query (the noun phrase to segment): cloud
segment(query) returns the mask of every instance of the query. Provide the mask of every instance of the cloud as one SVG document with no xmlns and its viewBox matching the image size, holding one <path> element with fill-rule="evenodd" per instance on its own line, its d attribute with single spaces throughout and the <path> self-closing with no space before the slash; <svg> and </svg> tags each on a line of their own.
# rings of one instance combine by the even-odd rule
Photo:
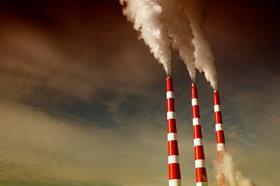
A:
<svg viewBox="0 0 280 186">
<path fill-rule="evenodd" d="M 0 178 L 3 183 L 28 183 L 32 184 L 36 183 L 77 184 L 83 185 L 101 183 L 105 180 L 108 184 L 141 186 L 142 185 L 161 185 L 166 183 L 166 177 L 167 173 L 166 164 L 166 146 L 165 127 L 157 125 L 150 120 L 138 114 L 135 115 L 130 118 L 122 119 L 122 126 L 110 129 L 104 129 L 89 125 L 85 125 L 82 121 L 56 118 L 27 106 L 21 104 L 8 102 L 0 102 L 0 109 L 4 111 L 0 113 L 0 146 L 1 150 L 0 155 L 0 167 L 1 171 Z M 192 180 L 192 159 L 191 136 L 181 134 L 179 136 L 181 150 L 182 164 L 182 171 L 186 184 Z"/>
<path fill-rule="evenodd" d="M 57 119 L 28 107 L 14 103 L 1 103 L 0 108 L 4 110 L 1 114 L 1 152 L 0 158 L 2 171 L 0 179 L 3 181 L 38 182 L 49 182 L 52 180 L 61 183 L 90 182 L 94 183 L 98 180 L 108 180 L 117 182 L 122 180 L 128 181 L 136 178 L 139 170 L 135 170 L 135 176 L 132 172 L 132 178 L 120 176 L 128 173 L 134 167 L 144 154 L 138 151 L 137 144 L 146 143 L 137 141 L 132 142 L 128 141 L 127 137 L 119 135 L 110 130 L 106 131 L 102 129 L 94 127 L 84 127 L 77 121 L 70 121 Z M 144 162 L 149 161 L 153 157 L 148 157 Z M 152 143 L 145 148 L 152 148 Z M 140 154 L 129 154 L 134 151 Z"/>
<path fill-rule="evenodd" d="M 79 30 L 79 33 L 73 33 L 67 29 L 61 33 L 56 35 L 43 28 L 19 18 L 15 18 L 7 22 L 2 23 L 0 53 L 0 87 L 2 94 L 7 97 L 19 98 L 34 96 L 56 95 L 55 97 L 70 97 L 85 101 L 90 101 L 94 100 L 96 95 L 105 91 L 110 91 L 125 94 L 135 93 L 135 88 L 139 94 L 147 95 L 145 87 L 149 86 L 155 81 L 156 77 L 151 68 L 152 62 L 144 62 L 147 60 L 153 60 L 148 51 L 144 54 L 140 52 L 141 44 L 134 46 L 134 40 L 128 39 L 126 43 L 122 43 L 121 49 L 115 45 L 116 42 L 121 43 L 121 39 L 108 42 L 104 39 L 111 36 L 107 34 L 98 34 L 96 29 L 91 33 L 83 33 L 83 30 Z M 61 37 L 61 34 L 67 35 L 67 38 Z M 70 27 L 75 28 L 75 22 Z M 66 41 L 71 44 L 65 46 Z M 122 28 L 116 28 L 121 30 Z M 117 25 L 112 26 L 117 27 Z"/>
<path fill-rule="evenodd" d="M 102 183 L 105 179 L 108 184 L 141 186 L 142 185 L 159 185 L 166 184 L 167 169 L 166 164 L 166 133 L 164 124 L 158 125 L 164 122 L 164 118 L 157 122 L 145 117 L 145 113 L 139 112 L 128 116 L 123 116 L 121 111 L 117 112 L 119 106 L 119 102 L 112 103 L 111 112 L 118 116 L 119 126 L 105 129 L 97 127 L 93 120 L 91 126 L 81 120 L 70 118 L 59 119 L 30 107 L 14 102 L 2 102 L 0 104 L 0 128 L 0 149 L 0 163 L 1 175 L 0 179 L 4 182 L 43 183 L 79 184 L 81 185 Z M 272 165 L 277 156 L 277 136 L 274 132 L 278 131 L 277 118 L 273 111 L 279 107 L 280 103 L 268 104 L 262 109 L 266 110 L 259 116 L 259 121 L 250 120 L 243 114 L 246 110 L 248 115 L 254 113 L 257 109 L 249 109 L 245 106 L 240 109 L 240 105 L 244 104 L 247 99 L 246 105 L 250 106 L 262 93 L 251 90 L 243 90 L 246 92 L 236 94 L 231 105 L 240 115 L 238 120 L 239 130 L 234 129 L 235 123 L 225 122 L 225 129 L 226 135 L 232 131 L 245 131 L 249 128 L 260 140 L 256 141 L 258 148 L 251 148 L 245 144 L 240 145 L 237 140 L 247 140 L 246 136 L 238 137 L 239 133 L 235 134 L 235 139 L 227 137 L 228 147 L 236 162 L 236 166 L 248 177 L 259 183 L 274 184 L 278 177 L 265 170 L 278 169 Z M 192 183 L 194 173 L 193 169 L 191 121 L 187 122 L 183 116 L 184 112 L 178 112 L 178 133 L 183 180 L 185 184 Z M 208 137 L 204 140 L 207 159 L 207 165 L 210 184 L 214 183 L 214 176 L 212 162 L 215 156 L 215 146 L 214 137 L 208 138 L 209 134 L 206 134 L 206 127 L 203 132 Z M 271 103 L 270 99 L 274 100 L 277 92 L 265 102 Z M 272 130 L 262 130 L 266 127 L 273 127 Z M 178 103 L 183 102 L 180 97 Z M 203 126 L 211 124 L 205 122 Z M 269 160 L 265 157 L 274 157 Z M 202 119 L 206 119 L 203 113 Z M 268 89 L 273 88 L 268 85 Z M 265 136 L 270 136 L 267 140 Z"/>
</svg>

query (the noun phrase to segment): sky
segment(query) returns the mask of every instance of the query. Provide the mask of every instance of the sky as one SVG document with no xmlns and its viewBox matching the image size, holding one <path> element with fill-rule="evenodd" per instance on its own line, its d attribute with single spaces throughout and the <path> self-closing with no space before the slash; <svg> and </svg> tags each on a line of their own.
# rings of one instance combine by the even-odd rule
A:
<svg viewBox="0 0 280 186">
<path fill-rule="evenodd" d="M 0 186 L 152 186 L 167 185 L 167 161 L 165 107 L 165 74 L 161 65 L 154 59 L 147 46 L 138 38 L 138 34 L 122 14 L 122 9 L 116 0 L 96 1 L 85 0 L 77 1 L 46 1 L 31 1 L 2 0 L 0 4 L 0 174 Z M 280 70 L 278 46 L 280 41 L 279 5 L 278 1 L 230 1 L 214 0 L 206 3 L 203 27 L 213 47 L 218 75 L 218 83 L 221 99 L 227 148 L 233 156 L 236 168 L 249 178 L 258 186 L 277 186 L 280 181 L 277 159 L 280 155 L 279 142 L 280 86 Z M 183 185 L 194 184 L 194 171 L 190 95 L 191 81 L 185 68 L 177 53 L 173 52 L 172 62 L 176 101 L 178 137 Z M 215 185 L 213 166 L 215 155 L 215 136 L 212 106 L 212 90 L 201 73 L 197 78 L 207 166 L 209 181 L 209 185 Z"/>
</svg>

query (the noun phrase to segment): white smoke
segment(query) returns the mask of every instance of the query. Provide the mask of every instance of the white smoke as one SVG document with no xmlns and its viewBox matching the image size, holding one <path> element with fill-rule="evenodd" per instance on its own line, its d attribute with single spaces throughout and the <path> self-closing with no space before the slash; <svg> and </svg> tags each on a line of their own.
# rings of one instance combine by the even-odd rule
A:
<svg viewBox="0 0 280 186">
<path fill-rule="evenodd" d="M 253 182 L 249 179 L 244 177 L 240 171 L 236 171 L 235 168 L 232 156 L 228 153 L 225 153 L 223 156 L 223 160 L 220 164 L 216 162 L 214 162 L 214 166 L 216 171 L 216 176 L 217 182 L 219 182 L 220 174 L 222 173 L 225 177 L 225 186 L 254 186 Z"/>
<path fill-rule="evenodd" d="M 184 4 L 181 3 L 180 0 L 165 0 L 160 2 L 163 8 L 162 19 L 164 25 L 168 33 L 172 40 L 172 46 L 173 48 L 178 50 L 179 54 L 186 66 L 189 72 L 190 77 L 194 82 L 196 74 L 194 56 L 194 47 L 192 41 L 194 36 L 190 27 L 190 23 L 188 18 L 189 17 L 184 14 L 185 7 L 184 9 Z"/>
<path fill-rule="evenodd" d="M 149 47 L 155 58 L 163 65 L 166 72 L 169 76 L 171 73 L 171 55 L 170 46 L 178 50 L 180 56 L 184 62 L 189 72 L 190 77 L 194 82 L 196 73 L 196 69 L 201 72 L 204 72 L 205 77 L 210 83 L 213 88 L 217 90 L 217 75 L 214 63 L 214 55 L 212 51 L 210 43 L 207 38 L 202 29 L 203 15 L 203 8 L 201 4 L 198 0 L 166 0 L 162 1 L 156 0 L 120 0 L 120 2 L 124 7 L 123 12 L 129 21 L 133 22 L 135 30 L 139 31 L 141 35 L 140 36 Z"/>
<path fill-rule="evenodd" d="M 120 0 L 120 2 L 124 7 L 123 11 L 124 15 L 126 15 L 128 20 L 134 23 L 134 29 L 141 33 L 140 38 L 142 38 L 144 41 L 150 48 L 151 53 L 153 53 L 154 57 L 163 65 L 166 72 L 169 76 L 171 73 L 171 63 L 170 65 L 171 54 L 170 47 L 171 41 L 165 29 L 164 28 L 160 18 L 162 12 L 162 8 L 159 3 L 155 0 Z"/>
<path fill-rule="evenodd" d="M 194 36 L 193 40 L 193 43 L 195 47 L 195 53 L 194 51 L 195 61 L 195 66 L 197 70 L 204 73 L 206 80 L 210 82 L 211 86 L 215 89 L 217 89 L 217 72 L 214 63 L 215 58 L 212 50 L 211 45 L 207 37 L 202 28 L 203 20 L 204 20 L 203 7 L 203 3 L 199 0 L 193 0 L 191 1 L 184 1 L 185 3 L 185 13 L 189 16 L 190 24 Z"/>
</svg>

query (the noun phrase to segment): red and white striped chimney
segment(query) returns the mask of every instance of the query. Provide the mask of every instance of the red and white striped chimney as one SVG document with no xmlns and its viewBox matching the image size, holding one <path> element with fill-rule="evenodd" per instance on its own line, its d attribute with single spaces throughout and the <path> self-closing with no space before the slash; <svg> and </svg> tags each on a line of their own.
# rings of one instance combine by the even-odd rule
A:
<svg viewBox="0 0 280 186">
<path fill-rule="evenodd" d="M 223 127 L 222 116 L 220 107 L 220 103 L 219 94 L 217 90 L 214 90 L 213 103 L 214 101 L 214 118 L 215 122 L 216 136 L 217 148 L 217 152 L 225 152 L 225 141 Z"/>
<path fill-rule="evenodd" d="M 166 97 L 167 117 L 167 131 L 168 151 L 168 170 L 169 182 L 169 186 L 180 186 L 181 184 L 181 176 L 179 162 L 179 155 L 177 139 L 176 119 L 175 108 L 174 99 L 173 84 L 172 77 L 168 76 L 166 79 Z"/>
<path fill-rule="evenodd" d="M 220 106 L 219 92 L 216 90 L 214 90 L 213 98 L 214 106 L 214 117 L 216 134 L 217 152 L 217 162 L 218 164 L 222 164 L 223 162 L 223 155 L 225 152 L 226 151 L 225 146 L 225 141 L 223 127 L 222 116 Z M 219 186 L 224 186 L 225 184 L 225 178 L 223 173 L 220 173 L 219 178 Z"/>
<path fill-rule="evenodd" d="M 201 128 L 200 117 L 198 101 L 198 95 L 197 88 L 195 84 L 196 83 L 192 83 L 192 92 L 191 90 L 192 96 L 192 101 L 191 99 L 192 105 L 192 117 L 194 137 L 194 150 L 195 168 L 196 186 L 207 186 L 208 182 L 207 178 L 207 174 L 205 164 L 205 158 L 203 145 L 202 138 L 202 133 Z"/>
</svg>

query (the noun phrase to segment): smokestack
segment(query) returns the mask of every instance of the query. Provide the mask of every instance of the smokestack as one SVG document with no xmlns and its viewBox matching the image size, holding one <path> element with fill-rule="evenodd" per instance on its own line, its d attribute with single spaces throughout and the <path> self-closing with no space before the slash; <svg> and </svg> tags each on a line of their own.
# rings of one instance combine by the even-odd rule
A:
<svg viewBox="0 0 280 186">
<path fill-rule="evenodd" d="M 217 152 L 217 163 L 219 164 L 223 164 L 223 156 L 226 150 L 225 147 L 225 141 L 223 127 L 222 116 L 220 106 L 219 92 L 216 90 L 214 90 L 213 98 L 214 106 L 214 114 L 215 126 L 216 134 Z M 225 184 L 225 177 L 223 173 L 220 173 L 219 178 L 219 186 L 224 186 Z"/>
<path fill-rule="evenodd" d="M 194 152 L 195 166 L 196 186 L 207 186 L 207 182 L 208 182 L 207 178 L 207 174 L 205 164 L 205 158 L 203 145 L 202 138 L 202 133 L 201 128 L 200 117 L 198 101 L 198 94 L 197 89 L 195 83 L 192 83 L 192 101 L 191 99 L 192 105 L 192 114 L 193 122 L 194 142 Z"/>
<path fill-rule="evenodd" d="M 181 176 L 179 162 L 179 155 L 177 139 L 176 119 L 175 110 L 174 96 L 173 87 L 173 81 L 171 76 L 166 77 L 166 97 L 167 117 L 167 131 L 168 151 L 168 170 L 169 182 L 169 186 L 180 186 L 181 184 Z"/>
<path fill-rule="evenodd" d="M 225 143 L 224 132 L 222 126 L 222 116 L 220 108 L 220 103 L 219 94 L 217 90 L 214 90 L 214 95 L 213 99 L 214 103 L 214 118 L 215 122 L 216 136 L 217 148 L 217 152 L 221 152 L 221 153 L 225 152 Z"/>
</svg>

